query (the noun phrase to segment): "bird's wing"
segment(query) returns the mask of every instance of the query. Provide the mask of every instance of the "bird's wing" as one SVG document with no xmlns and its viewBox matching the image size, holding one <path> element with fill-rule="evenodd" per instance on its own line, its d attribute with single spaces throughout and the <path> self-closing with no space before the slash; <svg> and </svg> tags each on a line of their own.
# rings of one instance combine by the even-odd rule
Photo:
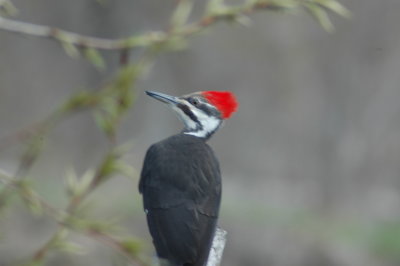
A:
<svg viewBox="0 0 400 266">
<path fill-rule="evenodd" d="M 183 205 L 166 209 L 154 209 L 149 211 L 147 215 L 147 219 L 149 227 L 158 256 L 178 265 L 199 265 L 203 266 L 208 256 L 217 222 L 217 218 L 204 215 L 193 210 L 187 208 Z"/>
</svg>

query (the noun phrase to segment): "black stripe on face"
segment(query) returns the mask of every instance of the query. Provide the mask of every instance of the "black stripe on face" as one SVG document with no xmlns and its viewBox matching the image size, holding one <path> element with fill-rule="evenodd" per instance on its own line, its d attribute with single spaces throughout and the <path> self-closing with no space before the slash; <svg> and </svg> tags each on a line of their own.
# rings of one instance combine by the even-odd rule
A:
<svg viewBox="0 0 400 266">
<path fill-rule="evenodd" d="M 192 120 L 197 124 L 200 125 L 200 123 L 198 119 L 193 113 L 190 109 L 189 107 L 184 104 L 179 103 L 177 106 L 179 108 Z"/>
<path fill-rule="evenodd" d="M 218 110 L 214 108 L 212 108 L 205 104 L 201 104 L 197 107 L 209 116 L 213 116 L 219 118 L 220 118 L 220 114 Z"/>
<path fill-rule="evenodd" d="M 205 114 L 209 116 L 213 115 L 211 109 L 206 105 L 201 103 L 201 104 L 198 105 L 198 109 L 202 110 Z"/>
<path fill-rule="evenodd" d="M 196 97 L 192 96 L 185 99 L 194 107 L 202 111 L 208 116 L 213 116 L 219 118 L 221 117 L 221 115 L 219 111 L 215 108 L 213 108 L 203 102 L 202 97 Z"/>
</svg>

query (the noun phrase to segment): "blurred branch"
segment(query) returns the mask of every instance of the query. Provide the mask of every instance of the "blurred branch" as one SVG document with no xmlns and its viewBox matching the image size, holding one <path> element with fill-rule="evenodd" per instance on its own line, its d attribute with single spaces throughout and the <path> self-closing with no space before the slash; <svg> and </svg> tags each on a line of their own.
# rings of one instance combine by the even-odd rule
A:
<svg viewBox="0 0 400 266">
<path fill-rule="evenodd" d="M 38 37 L 43 37 L 53 39 L 63 44 L 66 43 L 72 45 L 76 45 L 82 47 L 89 47 L 99 49 L 107 49 L 116 50 L 125 48 L 129 47 L 133 47 L 137 45 L 135 42 L 128 42 L 129 39 L 106 39 L 82 35 L 75 33 L 67 31 L 54 27 L 43 25 L 38 25 L 19 21 L 2 17 L 0 17 L 0 29 L 11 32 L 27 35 Z M 159 39 L 159 36 L 155 35 L 147 39 L 155 38 L 152 41 Z"/>
<path fill-rule="evenodd" d="M 92 238 L 109 245 L 123 254 L 133 263 L 137 265 L 148 265 L 140 256 L 141 248 L 139 242 L 133 239 L 118 240 L 115 236 L 107 234 L 109 225 L 103 222 L 95 221 L 93 222 L 84 218 L 80 218 L 79 209 L 83 200 L 87 197 L 100 185 L 119 173 L 126 174 L 126 165 L 119 159 L 126 150 L 119 148 L 113 148 L 106 154 L 104 159 L 98 166 L 95 174 L 91 176 L 90 174 L 83 177 L 79 181 L 75 180 L 74 181 L 68 180 L 70 199 L 64 211 L 57 210 L 57 208 L 53 207 L 35 194 L 27 194 L 26 197 L 31 201 L 33 199 L 39 201 L 40 206 L 45 206 L 46 210 L 50 210 L 49 214 L 55 218 L 59 224 L 58 229 L 53 234 L 48 241 L 35 252 L 30 260 L 33 263 L 39 263 L 43 261 L 50 250 L 68 247 L 70 246 L 65 239 L 69 233 L 70 229 L 83 233 Z"/>
<path fill-rule="evenodd" d="M 60 225 L 51 238 L 40 248 L 34 254 L 31 259 L 31 263 L 38 263 L 43 261 L 49 251 L 53 249 L 70 249 L 71 245 L 63 240 L 69 232 L 66 228 L 74 228 L 75 215 L 81 204 L 87 196 L 101 184 L 117 173 L 125 174 L 128 168 L 120 158 L 126 150 L 119 148 L 112 148 L 104 157 L 93 176 L 80 181 L 68 182 L 74 186 L 68 187 L 71 198 L 65 210 L 60 210 L 48 203 L 35 192 L 25 180 L 26 173 L 32 167 L 33 163 L 40 154 L 44 136 L 65 117 L 79 111 L 96 109 L 100 112 L 97 119 L 99 128 L 105 132 L 113 144 L 114 131 L 124 113 L 129 109 L 133 102 L 133 93 L 132 86 L 137 76 L 146 70 L 150 59 L 147 54 L 137 65 L 128 65 L 121 68 L 112 80 L 101 89 L 93 92 L 80 92 L 73 96 L 58 108 L 46 119 L 31 126 L 16 134 L 5 138 L 3 142 L 9 144 L 9 140 L 28 140 L 28 145 L 20 160 L 20 165 L 14 177 L 0 170 L 0 180 L 5 183 L 0 194 L 0 207 L 5 206 L 7 200 L 11 195 L 11 189 L 17 191 L 28 207 L 37 214 L 44 211 L 54 218 Z M 93 231 L 97 232 L 96 236 L 102 233 L 102 228 L 95 224 L 86 221 L 87 230 L 91 232 L 88 236 L 93 235 Z M 118 247 L 122 253 L 127 254 L 127 249 L 121 245 L 117 245 L 108 241 L 114 247 Z M 134 260 L 139 260 L 136 253 L 132 253 L 129 259 Z"/>
<path fill-rule="evenodd" d="M 91 230 L 86 232 L 89 236 L 112 247 L 117 250 L 122 254 L 128 259 L 130 263 L 134 263 L 135 265 L 146 266 L 151 265 L 145 259 L 141 258 L 140 253 L 141 247 L 139 240 L 129 239 L 118 239 L 110 235 L 103 232 L 95 231 Z"/>
<path fill-rule="evenodd" d="M 116 50 L 121 52 L 121 60 L 123 64 L 111 80 L 95 90 L 81 91 L 72 96 L 57 108 L 46 118 L 10 135 L 0 138 L 0 150 L 18 142 L 25 142 L 26 148 L 19 160 L 19 165 L 15 175 L 10 175 L 0 170 L 0 181 L 5 184 L 0 192 L 0 209 L 4 206 L 14 191 L 35 214 L 46 213 L 57 221 L 59 225 L 47 242 L 36 250 L 29 262 L 35 265 L 42 265 L 51 250 L 77 251 L 76 245 L 67 241 L 70 230 L 81 233 L 111 246 L 126 256 L 132 264 L 141 265 L 147 264 L 141 256 L 140 241 L 132 238 L 121 238 L 109 233 L 110 224 L 100 221 L 92 221 L 83 216 L 82 206 L 85 199 L 101 185 L 117 174 L 124 174 L 129 167 L 120 159 L 125 152 L 116 147 L 115 135 L 119 124 L 123 116 L 131 107 L 135 99 L 134 85 L 152 64 L 159 53 L 177 49 L 184 45 L 187 38 L 204 30 L 219 22 L 232 22 L 247 23 L 248 19 L 246 16 L 258 11 L 268 10 L 273 11 L 286 11 L 302 9 L 308 10 L 326 30 L 331 30 L 332 26 L 326 11 L 330 10 L 342 16 L 348 16 L 350 12 L 334 0 L 247 0 L 242 5 L 228 6 L 221 0 L 209 0 L 203 15 L 198 21 L 188 22 L 195 2 L 191 0 L 179 0 L 169 22 L 167 30 L 149 32 L 139 35 L 116 39 L 110 39 L 88 36 L 45 25 L 38 25 L 7 18 L 0 15 L 0 30 L 55 40 L 63 47 L 69 56 L 83 56 L 99 69 L 103 69 L 106 64 L 98 50 Z M 28 172 L 41 153 L 44 143 L 44 139 L 54 127 L 73 114 L 87 110 L 92 111 L 98 128 L 107 136 L 111 146 L 95 170 L 89 171 L 79 178 L 74 174 L 68 175 L 66 189 L 70 200 L 64 208 L 57 208 L 48 202 L 32 189 L 27 179 Z M 0 0 L 0 11 L 10 16 L 17 11 L 9 0 Z M 129 64 L 129 49 L 143 47 L 143 55 L 134 63 Z"/>
<path fill-rule="evenodd" d="M 92 92 L 82 91 L 74 95 L 66 101 L 47 118 L 5 138 L 0 143 L 8 145 L 14 141 L 27 141 L 27 147 L 20 160 L 20 164 L 14 177 L 0 170 L 0 179 L 5 184 L 0 193 L 0 207 L 4 207 L 12 195 L 11 191 L 16 191 L 26 205 L 36 214 L 40 214 L 44 211 L 56 220 L 59 224 L 58 228 L 47 242 L 35 252 L 29 262 L 36 265 L 43 262 L 48 252 L 53 249 L 71 251 L 76 249 L 75 245 L 65 241 L 69 231 L 65 229 L 76 229 L 85 224 L 85 234 L 92 237 L 95 230 L 97 240 L 99 234 L 103 234 L 104 226 L 86 221 L 75 224 L 77 212 L 85 198 L 101 184 L 117 173 L 125 174 L 129 169 L 120 158 L 126 150 L 118 148 L 113 148 L 107 153 L 94 174 L 85 185 L 85 178 L 75 182 L 73 187 L 69 186 L 70 201 L 65 209 L 58 209 L 47 202 L 36 193 L 25 179 L 27 173 L 42 151 L 43 139 L 57 124 L 70 115 L 83 110 L 92 110 L 97 112 L 96 120 L 100 129 L 109 137 L 112 147 L 115 147 L 114 134 L 121 118 L 134 102 L 134 92 L 132 86 L 136 80 L 137 76 L 142 74 L 147 68 L 152 60 L 153 52 L 144 55 L 138 63 L 124 66 L 117 72 L 114 78 L 100 89 Z M 102 240 L 126 255 L 129 250 L 122 244 L 116 246 L 117 240 L 112 243 L 110 235 L 107 242 Z M 136 252 L 138 250 L 134 248 L 128 259 L 136 261 L 136 265 L 144 265 Z"/>
<path fill-rule="evenodd" d="M 28 184 L 18 181 L 5 171 L 0 168 L 0 181 L 16 191 L 28 205 L 33 210 L 37 213 L 42 213 L 42 210 L 59 223 L 59 227 L 45 244 L 36 251 L 32 257 L 30 262 L 34 263 L 38 263 L 44 260 L 48 252 L 53 248 L 68 247 L 65 241 L 70 229 L 76 230 L 86 235 L 91 238 L 103 243 L 122 253 L 133 265 L 148 265 L 140 255 L 141 245 L 139 241 L 131 238 L 119 239 L 112 235 L 106 233 L 102 227 L 98 224 L 92 224 L 86 221 L 84 228 L 76 224 L 78 219 L 75 215 L 75 212 L 83 200 L 98 184 L 99 176 L 102 174 L 97 174 L 90 186 L 86 188 L 81 197 L 72 197 L 65 211 L 52 205 L 30 188 Z M 110 174 L 115 170 L 119 168 L 110 169 L 111 163 L 111 158 L 106 158 L 99 167 L 106 174 Z M 113 157 L 118 154 L 113 151 Z"/>
<path fill-rule="evenodd" d="M 139 76 L 146 71 L 152 61 L 153 53 L 144 54 L 141 60 L 136 64 L 128 64 L 120 69 L 111 80 L 95 91 L 81 91 L 73 95 L 56 109 L 46 118 L 10 134 L 0 138 L 0 151 L 18 142 L 22 142 L 31 141 L 31 145 L 35 145 L 34 138 L 43 139 L 47 133 L 65 118 L 75 113 L 82 111 L 90 110 L 97 111 L 96 121 L 101 129 L 112 139 L 115 132 L 115 128 L 123 115 L 130 107 L 133 103 L 135 96 L 132 86 L 137 78 Z M 32 163 L 32 153 L 28 150 L 21 161 L 20 168 L 25 168 Z"/>
<path fill-rule="evenodd" d="M 49 206 L 39 199 L 37 194 L 26 184 L 25 179 L 28 172 L 40 154 L 42 149 L 44 140 L 43 139 L 52 126 L 60 119 L 60 112 L 56 111 L 46 119 L 38 123 L 36 123 L 24 130 L 5 137 L 0 140 L 0 150 L 17 141 L 28 140 L 25 151 L 22 154 L 20 158 L 18 167 L 15 175 L 12 176 L 3 171 L 0 171 L 0 178 L 5 184 L 0 191 L 0 210 L 6 206 L 8 200 L 12 195 L 9 188 L 17 188 L 17 190 L 30 208 L 35 211 L 40 212 L 44 208 L 51 208 Z"/>
<path fill-rule="evenodd" d="M 199 21 L 188 24 L 186 22 L 190 14 L 192 1 L 180 1 L 171 22 L 173 28 L 168 31 L 155 31 L 136 36 L 114 39 L 99 38 L 80 34 L 68 31 L 55 27 L 44 25 L 39 25 L 6 18 L 0 16 L 0 29 L 6 31 L 26 35 L 48 38 L 58 41 L 70 53 L 76 47 L 109 50 L 121 50 L 139 47 L 146 47 L 167 42 L 175 38 L 184 38 L 199 32 L 217 22 L 224 21 L 236 21 L 240 22 L 242 17 L 260 10 L 281 11 L 291 10 L 305 8 L 311 12 L 325 29 L 329 30 L 331 26 L 327 27 L 327 18 L 325 8 L 343 16 L 349 16 L 349 11 L 335 0 L 250 0 L 241 5 L 235 6 L 227 6 L 221 1 L 210 0 L 208 5 L 208 9 Z"/>
</svg>

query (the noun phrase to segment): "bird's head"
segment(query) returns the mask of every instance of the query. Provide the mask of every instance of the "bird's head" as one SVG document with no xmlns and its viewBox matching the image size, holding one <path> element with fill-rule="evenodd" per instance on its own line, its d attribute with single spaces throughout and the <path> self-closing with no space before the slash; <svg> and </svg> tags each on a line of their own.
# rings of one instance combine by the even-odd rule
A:
<svg viewBox="0 0 400 266">
<path fill-rule="evenodd" d="M 238 104 L 233 93 L 225 91 L 202 91 L 178 97 L 172 96 L 157 92 L 150 91 L 146 91 L 146 94 L 166 104 L 172 108 L 183 122 L 185 126 L 183 133 L 207 139 L 220 127 L 224 119 L 228 119 L 238 108 Z"/>
</svg>

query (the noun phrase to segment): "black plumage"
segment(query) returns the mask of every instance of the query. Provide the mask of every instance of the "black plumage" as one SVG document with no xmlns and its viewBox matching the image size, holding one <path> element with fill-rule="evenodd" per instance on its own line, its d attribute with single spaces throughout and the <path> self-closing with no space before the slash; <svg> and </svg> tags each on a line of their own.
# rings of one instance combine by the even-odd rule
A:
<svg viewBox="0 0 400 266">
<path fill-rule="evenodd" d="M 144 162 L 139 185 L 139 190 L 143 195 L 144 206 L 150 231 L 158 256 L 166 261 L 166 265 L 181 266 L 203 266 L 207 260 L 214 233 L 216 228 L 221 196 L 221 178 L 218 160 L 210 146 L 206 143 L 206 139 L 186 134 L 180 133 L 152 145 L 147 152 Z"/>
</svg>

